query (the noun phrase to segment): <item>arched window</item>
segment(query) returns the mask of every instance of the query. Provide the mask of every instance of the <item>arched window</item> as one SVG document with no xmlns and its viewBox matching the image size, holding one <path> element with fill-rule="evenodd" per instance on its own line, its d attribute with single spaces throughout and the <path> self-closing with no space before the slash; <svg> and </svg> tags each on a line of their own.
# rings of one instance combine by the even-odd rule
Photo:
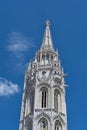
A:
<svg viewBox="0 0 87 130">
<path fill-rule="evenodd" d="M 48 62 L 49 60 L 49 54 L 47 52 L 46 58 Z"/>
<path fill-rule="evenodd" d="M 45 61 L 45 55 L 43 54 L 42 56 L 42 60 Z"/>
<path fill-rule="evenodd" d="M 62 130 L 62 126 L 60 122 L 57 120 L 55 123 L 55 130 Z"/>
<path fill-rule="evenodd" d="M 43 118 L 39 121 L 40 125 L 40 130 L 48 130 L 48 123 L 46 119 L 44 118 Z"/>
<path fill-rule="evenodd" d="M 54 108 L 56 111 L 60 111 L 61 105 L 61 97 L 60 93 L 56 88 L 54 91 Z"/>
<path fill-rule="evenodd" d="M 51 55 L 51 61 L 53 61 L 53 55 Z"/>
<path fill-rule="evenodd" d="M 58 110 L 58 92 L 55 91 L 54 96 L 54 106 L 55 110 Z"/>
<path fill-rule="evenodd" d="M 47 107 L 48 97 L 48 92 L 47 88 L 42 88 L 41 91 L 41 99 L 42 97 L 41 104 L 42 109 L 43 108 Z"/>
</svg>

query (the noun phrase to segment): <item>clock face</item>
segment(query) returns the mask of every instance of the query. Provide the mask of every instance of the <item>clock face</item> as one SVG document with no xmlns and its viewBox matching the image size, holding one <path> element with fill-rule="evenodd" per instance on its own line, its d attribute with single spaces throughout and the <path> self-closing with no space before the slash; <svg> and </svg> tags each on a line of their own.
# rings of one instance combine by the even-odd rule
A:
<svg viewBox="0 0 87 130">
<path fill-rule="evenodd" d="M 44 71 L 46 70 L 42 71 L 42 78 L 46 78 L 49 79 L 51 75 L 50 71 L 46 71 L 48 70 Z"/>
<path fill-rule="evenodd" d="M 61 82 L 61 79 L 57 77 L 54 77 L 54 82 L 58 84 L 62 83 Z"/>
</svg>

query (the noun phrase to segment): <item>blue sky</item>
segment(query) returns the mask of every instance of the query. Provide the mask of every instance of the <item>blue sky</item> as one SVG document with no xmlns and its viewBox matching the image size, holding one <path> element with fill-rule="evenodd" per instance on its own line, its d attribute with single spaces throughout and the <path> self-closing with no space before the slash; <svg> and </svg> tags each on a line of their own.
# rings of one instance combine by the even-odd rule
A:
<svg viewBox="0 0 87 130">
<path fill-rule="evenodd" d="M 38 1 L 32 0 L 1 0 L 0 3 L 0 130 L 18 130 L 21 106 L 22 92 L 23 88 L 24 74 L 27 67 L 28 62 L 33 58 L 36 51 L 40 48 L 42 41 L 44 31 L 45 27 L 44 23 L 48 18 L 51 22 L 51 31 L 53 40 L 54 48 L 58 48 L 61 61 L 65 71 L 68 74 L 66 78 L 66 82 L 69 86 L 66 89 L 66 94 L 68 121 L 68 130 L 87 130 L 87 1 L 85 0 L 36 0 Z"/>
</svg>

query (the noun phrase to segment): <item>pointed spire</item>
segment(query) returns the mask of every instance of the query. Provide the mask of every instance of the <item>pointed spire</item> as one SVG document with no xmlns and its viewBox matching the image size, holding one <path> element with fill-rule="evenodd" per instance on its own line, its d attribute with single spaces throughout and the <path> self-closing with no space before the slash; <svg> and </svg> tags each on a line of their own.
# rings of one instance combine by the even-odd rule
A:
<svg viewBox="0 0 87 130">
<path fill-rule="evenodd" d="M 52 42 L 52 39 L 50 29 L 50 21 L 48 20 L 44 23 L 46 23 L 46 27 L 44 35 L 42 44 L 41 49 L 42 50 L 54 50 Z"/>
</svg>

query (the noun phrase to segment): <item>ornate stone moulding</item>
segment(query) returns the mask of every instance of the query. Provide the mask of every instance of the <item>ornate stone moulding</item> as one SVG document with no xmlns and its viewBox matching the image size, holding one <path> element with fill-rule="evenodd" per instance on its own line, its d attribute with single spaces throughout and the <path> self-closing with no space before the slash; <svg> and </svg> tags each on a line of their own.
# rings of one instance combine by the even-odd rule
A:
<svg viewBox="0 0 87 130">
<path fill-rule="evenodd" d="M 65 121 L 64 120 L 59 113 L 57 115 L 53 117 L 53 120 L 58 120 L 62 123 L 61 124 L 65 125 Z"/>
<path fill-rule="evenodd" d="M 58 89 L 60 92 L 64 92 L 63 88 L 62 87 L 58 85 L 54 85 L 53 87 L 54 89 Z"/>
<path fill-rule="evenodd" d="M 47 111 L 51 111 L 51 108 L 45 108 L 41 109 L 35 109 L 36 112 L 40 111 L 38 112 L 42 112 L 45 111 L 43 112 Z"/>
<path fill-rule="evenodd" d="M 41 82 L 36 86 L 39 87 L 46 87 L 51 88 L 51 87 L 48 82 Z"/>
<path fill-rule="evenodd" d="M 36 116 L 36 120 L 38 120 L 42 118 L 46 118 L 47 119 L 51 122 L 51 117 L 47 114 L 43 112 L 41 113 Z"/>
</svg>

